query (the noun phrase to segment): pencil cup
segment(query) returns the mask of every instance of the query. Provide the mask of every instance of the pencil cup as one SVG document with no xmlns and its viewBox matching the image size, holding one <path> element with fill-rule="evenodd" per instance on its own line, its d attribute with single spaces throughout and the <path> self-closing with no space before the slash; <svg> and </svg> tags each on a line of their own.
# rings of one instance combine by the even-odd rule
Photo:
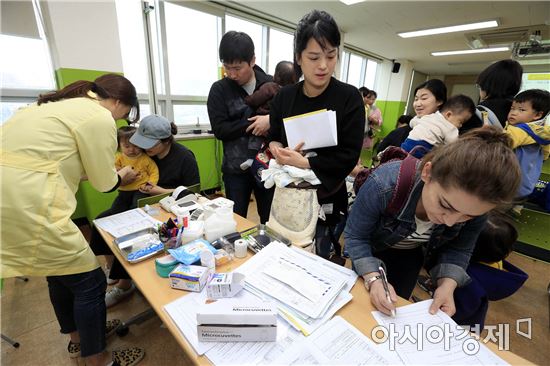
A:
<svg viewBox="0 0 550 366">
<path fill-rule="evenodd" d="M 167 254 L 168 253 L 168 249 L 174 249 L 180 246 L 181 246 L 181 242 L 178 242 L 177 237 L 171 237 L 167 239 L 169 240 L 160 240 L 163 242 L 164 246 L 164 250 Z"/>
</svg>

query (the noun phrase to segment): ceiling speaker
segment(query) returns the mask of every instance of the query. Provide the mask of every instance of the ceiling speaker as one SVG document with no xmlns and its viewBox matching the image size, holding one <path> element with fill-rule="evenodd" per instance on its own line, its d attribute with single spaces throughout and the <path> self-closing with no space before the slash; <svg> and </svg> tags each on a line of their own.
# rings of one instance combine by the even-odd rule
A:
<svg viewBox="0 0 550 366">
<path fill-rule="evenodd" d="M 401 64 L 398 62 L 394 62 L 392 68 L 392 73 L 398 73 L 400 69 Z"/>
</svg>

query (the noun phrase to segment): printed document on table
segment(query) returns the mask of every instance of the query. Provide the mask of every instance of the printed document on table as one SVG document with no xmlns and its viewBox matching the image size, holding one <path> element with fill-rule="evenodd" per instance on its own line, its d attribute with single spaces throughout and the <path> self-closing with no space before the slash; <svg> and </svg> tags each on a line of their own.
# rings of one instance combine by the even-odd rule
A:
<svg viewBox="0 0 550 366">
<path fill-rule="evenodd" d="M 274 298 L 301 313 L 313 318 L 319 318 L 323 316 L 339 294 L 347 285 L 348 277 L 338 272 L 327 269 L 318 263 L 303 256 L 282 244 L 274 242 L 270 244 L 241 266 L 237 272 L 245 274 L 246 288 L 253 288 Z M 303 289 L 298 283 L 310 284 L 310 289 L 302 293 Z M 291 279 L 281 273 L 288 272 L 292 274 Z"/>
<path fill-rule="evenodd" d="M 336 146 L 338 142 L 336 122 L 336 112 L 324 110 L 317 111 L 295 116 L 284 118 L 283 120 L 288 146 L 293 149 L 301 142 L 305 142 L 303 150 L 325 147 Z"/>
<path fill-rule="evenodd" d="M 310 336 L 304 339 L 300 342 L 296 342 L 278 358 L 274 360 L 273 364 L 284 365 L 309 365 L 313 364 L 328 365 L 388 365 L 401 364 L 400 360 L 396 357 L 395 352 L 391 352 L 377 345 L 341 317 L 336 316 L 317 330 Z"/>
<path fill-rule="evenodd" d="M 198 355 L 202 355 L 217 344 L 216 342 L 201 342 L 198 340 L 197 321 L 197 311 L 200 305 L 204 303 L 206 299 L 206 291 L 199 293 L 190 293 L 164 306 L 164 309 L 172 319 L 182 334 Z"/>
<path fill-rule="evenodd" d="M 274 342 L 218 342 L 212 343 L 213 346 L 205 354 L 214 365 L 249 365 L 272 364 L 275 359 L 279 358 L 281 354 L 286 352 L 294 343 L 306 338 L 301 333 L 295 330 L 279 317 L 277 319 L 277 340 Z M 245 301 L 249 300 L 253 303 L 257 302 L 257 297 L 246 291 L 241 291 L 236 296 L 241 301 Z"/>
<path fill-rule="evenodd" d="M 94 224 L 106 231 L 114 237 L 116 238 L 145 229 L 155 227 L 162 222 L 151 217 L 140 208 L 137 208 L 117 214 L 93 220 Z"/>
<path fill-rule="evenodd" d="M 500 358 L 463 328 L 459 326 L 446 314 L 440 310 L 434 315 L 429 314 L 429 308 L 433 300 L 427 300 L 397 308 L 396 317 L 391 317 L 377 311 L 372 312 L 374 317 L 380 326 L 385 327 L 389 339 L 379 345 L 387 350 L 395 350 L 404 364 L 443 365 L 506 365 L 507 363 Z"/>
</svg>

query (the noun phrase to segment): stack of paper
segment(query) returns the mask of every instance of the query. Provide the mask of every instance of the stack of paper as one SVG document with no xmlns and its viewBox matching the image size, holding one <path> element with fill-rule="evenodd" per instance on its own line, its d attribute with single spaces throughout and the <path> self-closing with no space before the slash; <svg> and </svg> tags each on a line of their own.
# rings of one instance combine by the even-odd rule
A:
<svg viewBox="0 0 550 366">
<path fill-rule="evenodd" d="M 276 301 L 280 315 L 294 327 L 307 336 L 329 319 L 352 298 L 350 291 L 357 278 L 356 273 L 349 269 L 340 266 L 297 248 L 289 247 L 274 241 L 236 270 L 245 275 L 245 289 L 263 299 Z"/>
<path fill-rule="evenodd" d="M 462 328 L 451 318 L 440 310 L 432 316 L 429 312 L 429 308 L 433 300 L 428 300 L 397 308 L 396 317 L 390 317 L 378 311 L 372 312 L 379 325 L 386 330 L 387 340 L 379 345 L 389 351 L 396 353 L 404 364 L 418 364 L 420 356 L 423 365 L 505 365 L 505 362 L 476 339 L 470 335 L 469 331 Z"/>
<path fill-rule="evenodd" d="M 303 150 L 325 147 L 336 146 L 338 142 L 336 120 L 336 111 L 321 110 L 300 115 L 284 118 L 283 120 L 288 146 L 293 149 L 300 143 L 304 142 Z"/>
<path fill-rule="evenodd" d="M 116 238 L 145 229 L 155 227 L 161 222 L 146 214 L 142 209 L 138 208 L 110 216 L 97 219 L 93 221 L 96 226 L 106 231 L 114 237 Z"/>
</svg>

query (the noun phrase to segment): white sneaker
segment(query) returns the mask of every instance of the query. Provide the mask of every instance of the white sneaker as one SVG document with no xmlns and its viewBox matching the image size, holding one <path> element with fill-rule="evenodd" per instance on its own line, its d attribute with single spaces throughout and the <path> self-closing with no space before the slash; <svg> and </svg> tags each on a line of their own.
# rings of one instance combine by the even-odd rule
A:
<svg viewBox="0 0 550 366">
<path fill-rule="evenodd" d="M 110 270 L 112 269 L 106 266 L 104 267 L 104 271 L 106 278 L 107 284 L 109 285 L 113 285 L 117 283 L 118 283 L 119 280 L 117 279 L 112 279 L 108 276 L 110 276 Z"/>
<path fill-rule="evenodd" d="M 105 297 L 106 307 L 108 308 L 118 303 L 133 293 L 135 289 L 135 285 L 132 283 L 130 288 L 126 289 L 122 289 L 116 286 L 114 286 L 109 290 L 106 293 Z"/>
</svg>

